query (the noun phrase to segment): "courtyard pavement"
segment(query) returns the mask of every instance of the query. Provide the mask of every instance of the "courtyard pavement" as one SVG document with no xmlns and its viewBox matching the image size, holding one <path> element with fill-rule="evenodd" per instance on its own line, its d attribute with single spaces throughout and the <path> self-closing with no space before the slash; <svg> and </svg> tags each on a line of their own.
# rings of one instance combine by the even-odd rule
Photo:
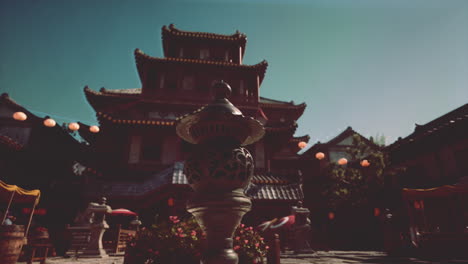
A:
<svg viewBox="0 0 468 264">
<path fill-rule="evenodd" d="M 287 254 L 282 255 L 281 260 L 281 264 L 346 264 L 354 263 L 373 264 L 455 264 L 464 263 L 468 264 L 468 260 L 447 260 L 443 261 L 423 260 L 415 258 L 403 257 L 388 257 L 384 252 L 368 251 L 318 251 L 314 253 L 308 254 L 289 255 Z M 47 259 L 47 264 L 116 264 L 123 264 L 123 257 L 111 257 L 104 259 L 82 258 L 74 258 L 52 257 Z M 21 264 L 26 262 L 17 262 Z"/>
</svg>

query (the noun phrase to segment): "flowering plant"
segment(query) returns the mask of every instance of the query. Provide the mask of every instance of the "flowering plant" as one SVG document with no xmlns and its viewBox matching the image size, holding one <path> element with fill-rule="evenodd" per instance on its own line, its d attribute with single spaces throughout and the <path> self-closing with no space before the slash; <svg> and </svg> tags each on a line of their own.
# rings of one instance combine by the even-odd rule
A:
<svg viewBox="0 0 468 264">
<path fill-rule="evenodd" d="M 180 219 L 176 216 L 170 216 L 168 221 L 156 224 L 147 229 L 143 228 L 138 232 L 137 236 L 132 238 L 127 244 L 125 256 L 125 263 L 140 264 L 175 263 L 199 263 L 202 250 L 202 242 L 206 236 L 193 217 L 183 220 Z M 233 247 L 239 256 L 239 263 L 262 263 L 268 248 L 265 244 L 262 237 L 251 227 L 246 227 L 242 224 L 235 230 Z"/>
</svg>

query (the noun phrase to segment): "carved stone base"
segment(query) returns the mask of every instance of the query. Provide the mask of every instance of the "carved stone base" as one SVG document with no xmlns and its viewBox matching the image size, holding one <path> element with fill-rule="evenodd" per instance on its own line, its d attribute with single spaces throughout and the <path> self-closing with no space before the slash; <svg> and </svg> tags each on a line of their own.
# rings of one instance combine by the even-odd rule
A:
<svg viewBox="0 0 468 264">
<path fill-rule="evenodd" d="M 105 250 L 103 249 L 102 240 L 103 235 L 107 228 L 109 228 L 107 224 L 96 224 L 98 225 L 93 225 L 91 228 L 91 234 L 90 241 L 87 248 L 85 249 L 83 253 L 80 257 L 91 258 L 105 258 L 109 257 Z"/>
<path fill-rule="evenodd" d="M 207 249 L 202 255 L 202 259 L 201 263 L 206 264 L 238 264 L 238 254 L 234 252 L 232 236 L 236 228 L 239 224 L 244 214 L 248 212 L 251 208 L 251 202 L 249 198 L 244 195 L 242 190 L 240 189 L 232 192 L 223 194 L 203 193 L 196 193 L 194 198 L 187 202 L 187 210 L 194 215 L 197 221 L 206 233 L 207 237 Z"/>
<path fill-rule="evenodd" d="M 87 249 L 83 252 L 83 254 L 78 256 L 81 258 L 108 258 L 109 256 L 105 250 L 103 249 L 94 249 L 96 250 L 91 249 Z"/>
</svg>

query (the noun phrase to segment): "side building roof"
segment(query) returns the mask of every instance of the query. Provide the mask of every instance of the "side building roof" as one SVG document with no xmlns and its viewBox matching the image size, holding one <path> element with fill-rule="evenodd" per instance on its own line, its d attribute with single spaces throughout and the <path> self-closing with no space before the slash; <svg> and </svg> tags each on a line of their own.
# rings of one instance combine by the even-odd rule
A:
<svg viewBox="0 0 468 264">
<path fill-rule="evenodd" d="M 331 147 L 333 147 L 347 138 L 354 135 L 359 135 L 363 141 L 364 140 L 369 146 L 375 146 L 373 147 L 379 148 L 379 146 L 374 143 L 354 130 L 349 126 L 342 132 L 327 142 L 325 143 L 318 142 L 302 154 L 302 155 L 309 156 L 315 156 L 316 152 L 326 151 Z"/>
<path fill-rule="evenodd" d="M 401 150 L 400 149 L 413 146 L 422 141 L 430 137 L 436 137 L 445 133 L 445 132 L 457 129 L 468 132 L 468 104 L 465 104 L 444 115 L 441 116 L 423 125 L 415 124 L 415 128 L 413 133 L 404 138 L 400 138 L 386 148 L 389 152 Z"/>
</svg>

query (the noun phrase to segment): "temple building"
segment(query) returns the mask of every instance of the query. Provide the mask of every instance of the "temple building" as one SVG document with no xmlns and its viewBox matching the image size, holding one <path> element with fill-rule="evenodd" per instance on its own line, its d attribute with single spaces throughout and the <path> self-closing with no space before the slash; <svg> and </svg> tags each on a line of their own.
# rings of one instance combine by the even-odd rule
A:
<svg viewBox="0 0 468 264">
<path fill-rule="evenodd" d="M 405 138 L 401 138 L 386 148 L 389 154 L 393 166 L 406 166 L 406 172 L 396 175 L 386 180 L 386 188 L 392 191 L 398 199 L 393 199 L 392 207 L 395 218 L 404 223 L 394 229 L 404 234 L 408 234 L 408 240 L 415 245 L 425 254 L 430 255 L 436 254 L 453 256 L 462 255 L 467 256 L 466 246 L 468 241 L 468 127 L 468 103 L 423 125 L 416 124 L 414 132 Z"/>
<path fill-rule="evenodd" d="M 107 197 L 111 205 L 128 208 L 141 212 L 147 219 L 156 215 L 181 214 L 185 212 L 185 202 L 191 190 L 183 173 L 184 158 L 193 146 L 177 137 L 175 130 L 175 121 L 179 117 L 196 110 L 213 100 L 212 84 L 222 79 L 232 87 L 231 102 L 242 111 L 244 115 L 254 117 L 264 124 L 266 131 L 265 138 L 248 148 L 254 156 L 256 169 L 252 183 L 247 192 L 254 200 L 253 211 L 246 216 L 247 221 L 255 222 L 289 214 L 290 206 L 304 198 L 301 183 L 301 174 L 296 165 L 298 159 L 299 141 L 308 142 L 308 136 L 294 137 L 298 118 L 302 115 L 306 105 L 268 99 L 260 96 L 260 88 L 265 76 L 267 65 L 266 60 L 254 65 L 243 64 L 247 38 L 244 34 L 237 32 L 232 35 L 182 31 L 172 25 L 162 27 L 163 58 L 153 57 L 138 49 L 134 52 L 136 64 L 142 87 L 116 90 L 102 88 L 98 91 L 85 87 L 84 91 L 86 98 L 96 113 L 100 126 L 100 133 L 90 133 L 85 124 L 81 124 L 80 135 L 90 143 L 90 149 L 82 163 L 80 173 L 88 183 L 85 196 L 90 200 L 102 195 Z"/>
<path fill-rule="evenodd" d="M 348 205 L 335 208 L 329 207 L 329 197 L 323 193 L 333 180 L 327 168 L 331 164 L 340 164 L 340 159 L 346 159 L 346 163 L 342 166 L 354 167 L 359 166 L 360 160 L 354 160 L 350 152 L 358 147 L 353 143 L 355 136 L 371 151 L 377 151 L 382 149 L 370 140 L 356 131 L 352 127 L 348 127 L 340 133 L 328 141 L 323 143 L 318 142 L 312 146 L 302 154 L 300 159 L 303 167 L 302 171 L 307 177 L 304 178 L 304 191 L 306 194 L 304 201 L 305 206 L 310 209 L 311 213 L 313 233 L 311 237 L 311 242 L 315 248 L 323 248 L 321 249 L 333 248 L 351 250 L 375 250 L 379 248 L 381 244 L 379 237 L 381 237 L 380 228 L 378 219 L 375 215 L 374 208 L 380 207 L 382 203 L 380 199 L 371 199 L 373 203 L 364 206 L 354 207 Z M 364 158 L 368 153 L 362 153 Z"/>
</svg>

